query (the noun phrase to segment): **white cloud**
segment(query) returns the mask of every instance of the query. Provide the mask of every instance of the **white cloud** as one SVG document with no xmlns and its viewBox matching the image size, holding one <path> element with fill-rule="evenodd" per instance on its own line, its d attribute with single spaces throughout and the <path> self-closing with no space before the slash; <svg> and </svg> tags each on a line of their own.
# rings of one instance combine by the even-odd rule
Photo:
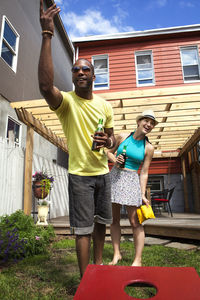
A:
<svg viewBox="0 0 200 300">
<path fill-rule="evenodd" d="M 63 4 L 63 0 L 55 0 L 55 3 L 58 5 L 62 5 Z"/>
<path fill-rule="evenodd" d="M 56 6 L 61 5 L 63 4 L 63 1 L 61 0 L 55 0 L 55 3 L 58 5 Z"/>
<path fill-rule="evenodd" d="M 195 7 L 194 3 L 193 3 L 190 1 L 180 1 L 179 3 L 181 7 L 187 7 L 191 8 Z"/>
<path fill-rule="evenodd" d="M 123 26 L 123 20 L 125 15 L 121 15 L 122 16 L 120 19 L 120 15 L 115 16 L 114 16 L 109 20 L 103 17 L 100 11 L 87 9 L 82 15 L 79 15 L 73 12 L 64 13 L 63 11 L 62 16 L 63 23 L 66 25 L 66 29 L 69 35 L 72 39 L 76 37 L 87 36 L 92 35 L 111 34 L 119 32 L 128 31 L 133 31 L 134 29 L 130 26 Z"/>
<path fill-rule="evenodd" d="M 158 6 L 163 7 L 167 4 L 167 0 L 158 0 L 156 1 L 158 5 Z"/>
<path fill-rule="evenodd" d="M 147 10 L 151 9 L 149 10 L 155 9 L 155 7 L 161 7 L 159 8 L 165 7 L 168 3 L 167 4 L 168 0 L 153 0 L 149 2 L 148 3 L 146 7 Z"/>
</svg>

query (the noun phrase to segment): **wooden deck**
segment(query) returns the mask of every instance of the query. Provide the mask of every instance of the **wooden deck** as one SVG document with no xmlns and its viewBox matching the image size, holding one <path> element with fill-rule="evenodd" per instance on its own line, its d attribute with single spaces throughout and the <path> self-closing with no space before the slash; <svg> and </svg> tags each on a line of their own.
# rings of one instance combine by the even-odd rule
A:
<svg viewBox="0 0 200 300">
<path fill-rule="evenodd" d="M 173 213 L 174 217 L 170 217 L 167 213 L 162 213 L 161 215 L 157 215 L 155 219 L 148 220 L 144 222 L 145 234 L 153 236 L 167 237 L 182 238 L 187 239 L 200 240 L 200 214 Z M 71 235 L 68 216 L 59 217 L 54 219 L 49 219 L 49 224 L 53 224 L 56 234 Z M 121 219 L 121 223 L 122 235 L 132 235 L 132 231 L 127 219 Z M 108 235 L 110 235 L 110 226 L 107 226 L 106 233 Z"/>
</svg>

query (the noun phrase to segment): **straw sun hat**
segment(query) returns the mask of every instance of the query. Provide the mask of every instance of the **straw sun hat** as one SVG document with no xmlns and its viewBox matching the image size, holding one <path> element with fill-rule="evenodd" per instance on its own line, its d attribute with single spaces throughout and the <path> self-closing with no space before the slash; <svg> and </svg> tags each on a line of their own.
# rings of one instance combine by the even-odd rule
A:
<svg viewBox="0 0 200 300">
<path fill-rule="evenodd" d="M 145 118 L 149 118 L 155 121 L 155 126 L 156 124 L 157 126 L 158 122 L 155 117 L 155 115 L 153 111 L 154 110 L 146 110 L 144 111 L 136 117 L 136 122 L 137 122 L 142 119 Z"/>
</svg>

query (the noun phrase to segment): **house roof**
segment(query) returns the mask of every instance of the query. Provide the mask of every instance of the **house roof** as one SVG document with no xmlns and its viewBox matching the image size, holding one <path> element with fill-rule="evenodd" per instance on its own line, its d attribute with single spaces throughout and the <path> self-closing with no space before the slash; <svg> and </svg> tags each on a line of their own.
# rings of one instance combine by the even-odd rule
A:
<svg viewBox="0 0 200 300">
<path fill-rule="evenodd" d="M 99 94 L 112 104 L 115 122 L 114 129 L 116 134 L 122 131 L 129 132 L 136 128 L 136 116 L 146 109 L 153 109 L 157 118 L 159 123 L 148 136 L 155 148 L 155 153 L 154 157 L 176 157 L 190 150 L 192 146 L 199 141 L 200 137 L 200 85 L 168 88 L 156 89 L 137 90 L 124 92 Z M 62 144 L 65 150 L 67 142 L 58 119 L 55 113 L 49 109 L 48 105 L 44 99 L 39 100 L 14 102 L 10 105 L 16 109 L 18 113 L 26 116 L 27 124 L 39 131 L 40 135 L 44 130 L 44 134 L 51 132 L 50 139 L 53 139 L 53 135 L 57 135 L 60 139 L 56 145 Z"/>
<path fill-rule="evenodd" d="M 112 34 L 102 35 L 98 35 L 82 37 L 78 37 L 73 39 L 72 42 L 75 43 L 92 42 L 96 41 L 111 40 L 122 39 L 143 37 L 148 37 L 166 35 L 172 35 L 179 34 L 184 33 L 182 34 L 200 31 L 200 24 L 195 24 L 193 25 L 182 26 L 163 28 L 155 29 L 140 31 L 125 32 Z"/>
</svg>

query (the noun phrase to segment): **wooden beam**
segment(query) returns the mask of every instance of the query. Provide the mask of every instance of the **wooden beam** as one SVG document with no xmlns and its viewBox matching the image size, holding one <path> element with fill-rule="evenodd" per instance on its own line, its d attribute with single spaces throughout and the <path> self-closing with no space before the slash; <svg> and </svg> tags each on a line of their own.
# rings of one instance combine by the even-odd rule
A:
<svg viewBox="0 0 200 300">
<path fill-rule="evenodd" d="M 30 113 L 26 110 L 23 108 L 19 108 L 21 109 L 15 109 L 20 120 L 26 124 L 28 126 L 32 127 L 36 132 L 55 145 L 63 150 L 63 151 L 68 152 L 67 147 L 67 146 L 63 140 L 54 133 L 37 119 Z"/>
<path fill-rule="evenodd" d="M 153 158 L 163 158 L 174 157 L 178 157 L 179 151 L 173 151 L 169 152 L 171 151 L 165 152 L 157 150 L 155 150 L 154 153 Z"/>
<path fill-rule="evenodd" d="M 163 131 L 161 132 L 157 130 L 156 129 L 155 127 L 154 129 L 148 136 L 149 138 L 158 136 L 159 135 L 163 137 L 177 137 L 175 136 L 179 137 L 186 136 L 186 137 L 194 134 L 195 130 L 194 129 L 192 130 L 188 129 L 190 130 L 185 129 L 183 130 L 178 130 L 174 129 L 174 131 L 170 130 L 172 131 Z"/>
<path fill-rule="evenodd" d="M 188 192 L 187 181 L 186 164 L 186 157 L 187 156 L 183 155 L 181 157 L 181 164 L 182 170 L 183 180 L 184 196 L 184 210 L 185 212 L 189 212 L 189 205 Z"/>
<path fill-rule="evenodd" d="M 200 128 L 198 128 L 195 132 L 193 136 L 191 138 L 185 145 L 182 149 L 179 155 L 181 156 L 187 152 L 189 152 L 196 144 L 200 139 Z"/>
<path fill-rule="evenodd" d="M 19 108 L 23 107 L 25 109 L 33 107 L 37 107 L 48 106 L 47 102 L 43 99 L 31 99 L 33 100 L 20 101 L 16 102 L 12 102 L 11 104 L 12 108 Z"/>
<path fill-rule="evenodd" d="M 25 158 L 25 162 L 24 181 L 24 212 L 26 215 L 30 215 L 31 214 L 32 206 L 32 170 L 33 150 L 33 140 L 34 132 L 33 128 L 32 128 L 28 126 L 27 129 L 26 143 Z"/>
<path fill-rule="evenodd" d="M 194 102 L 190 103 L 188 99 L 188 103 L 182 103 L 182 106 L 173 104 L 172 105 L 169 111 L 164 111 L 165 105 L 166 104 L 160 105 L 153 105 L 153 109 L 156 114 L 156 118 L 168 117 L 187 116 L 193 114 L 194 114 L 198 115 L 200 111 L 200 102 Z M 129 119 L 135 119 L 136 116 L 142 111 L 148 109 L 152 109 L 152 105 L 151 102 L 147 108 L 147 106 L 143 107 L 139 106 L 135 107 L 136 106 L 131 107 L 117 108 L 113 108 L 115 119 L 119 119 L 120 118 L 122 114 L 126 114 L 126 118 Z"/>
<path fill-rule="evenodd" d="M 183 86 L 168 88 L 150 89 L 126 91 L 122 92 L 102 93 L 101 96 L 106 99 L 112 100 L 128 98 L 146 98 L 150 96 L 151 97 L 165 96 L 169 96 L 171 97 L 175 95 L 193 94 L 200 93 L 200 85 L 195 84 L 197 85 L 189 86 Z"/>
<path fill-rule="evenodd" d="M 193 126 L 198 126 L 200 123 L 200 116 L 197 117 L 192 119 L 192 116 L 190 119 L 188 116 L 188 121 L 186 117 L 184 121 L 182 120 L 179 121 L 178 117 L 175 121 L 162 122 L 159 122 L 157 126 L 156 124 L 156 128 L 165 127 L 179 127 L 190 126 L 190 123 Z M 136 127 L 135 121 L 131 120 L 117 120 L 116 122 L 115 120 L 115 125 L 118 126 L 126 125 L 129 126 Z"/>
</svg>

